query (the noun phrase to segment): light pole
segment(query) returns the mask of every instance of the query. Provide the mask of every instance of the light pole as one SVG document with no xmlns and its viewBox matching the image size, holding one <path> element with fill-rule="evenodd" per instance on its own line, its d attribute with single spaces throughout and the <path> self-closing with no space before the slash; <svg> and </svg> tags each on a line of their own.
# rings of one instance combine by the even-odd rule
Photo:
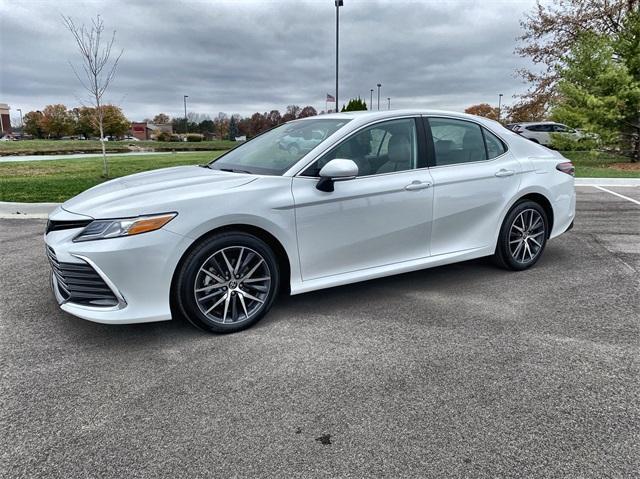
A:
<svg viewBox="0 0 640 479">
<path fill-rule="evenodd" d="M 185 133 L 188 133 L 188 129 L 187 110 L 187 101 L 188 95 L 184 95 L 183 99 L 184 103 L 184 110 L 185 128 Z"/>
<path fill-rule="evenodd" d="M 377 109 L 379 112 L 380 108 L 380 89 L 382 85 L 379 82 L 377 85 Z"/>
<path fill-rule="evenodd" d="M 391 98 L 389 97 L 387 98 L 388 102 L 388 110 L 390 110 L 390 102 Z"/>
<path fill-rule="evenodd" d="M 339 79 L 339 9 L 343 4 L 343 0 L 334 0 L 335 5 L 336 9 L 336 54 L 335 77 L 335 98 L 336 112 L 338 112 L 339 98 L 338 77 Z"/>
<path fill-rule="evenodd" d="M 374 89 L 370 89 L 370 100 L 369 109 L 371 109 L 372 111 L 373 105 L 373 95 Z"/>
<path fill-rule="evenodd" d="M 499 95 L 498 113 L 497 117 L 497 121 L 500 122 L 501 116 L 501 102 L 503 95 L 501 92 Z"/>
</svg>

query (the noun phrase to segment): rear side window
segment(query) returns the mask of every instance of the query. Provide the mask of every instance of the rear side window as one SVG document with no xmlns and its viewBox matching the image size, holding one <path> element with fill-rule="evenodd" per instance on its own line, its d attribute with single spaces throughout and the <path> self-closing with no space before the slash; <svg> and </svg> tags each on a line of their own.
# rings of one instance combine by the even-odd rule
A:
<svg viewBox="0 0 640 479">
<path fill-rule="evenodd" d="M 492 159 L 498 157 L 506 152 L 506 146 L 499 138 L 489 131 L 485 129 L 483 129 L 486 144 L 488 159 Z"/>
<path fill-rule="evenodd" d="M 438 166 L 483 161 L 487 160 L 487 155 L 481 127 L 474 123 L 462 120 L 439 118 L 429 118 L 428 120 L 432 135 L 435 153 L 435 165 Z"/>
</svg>

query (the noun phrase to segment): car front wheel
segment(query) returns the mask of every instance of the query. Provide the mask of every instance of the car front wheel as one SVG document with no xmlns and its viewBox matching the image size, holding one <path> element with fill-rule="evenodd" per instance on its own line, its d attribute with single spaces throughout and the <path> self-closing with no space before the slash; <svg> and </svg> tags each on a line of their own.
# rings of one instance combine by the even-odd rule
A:
<svg viewBox="0 0 640 479">
<path fill-rule="evenodd" d="M 275 255 L 268 245 L 254 236 L 240 232 L 218 234 L 202 242 L 191 251 L 183 262 L 175 282 L 177 305 L 182 315 L 198 327 L 216 333 L 228 333 L 240 331 L 254 324 L 262 318 L 270 309 L 277 294 L 279 282 L 279 269 Z"/>
<path fill-rule="evenodd" d="M 499 266 L 513 270 L 524 270 L 534 265 L 539 259 L 545 247 L 548 234 L 548 220 L 545 211 L 538 203 L 531 201 L 521 201 L 512 208 L 507 215 L 501 227 L 494 257 Z"/>
</svg>

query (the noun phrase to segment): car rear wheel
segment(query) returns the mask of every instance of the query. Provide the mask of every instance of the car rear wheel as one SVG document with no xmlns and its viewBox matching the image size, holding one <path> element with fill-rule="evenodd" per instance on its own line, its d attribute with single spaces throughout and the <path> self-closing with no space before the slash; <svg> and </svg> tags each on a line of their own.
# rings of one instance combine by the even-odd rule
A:
<svg viewBox="0 0 640 479">
<path fill-rule="evenodd" d="M 240 331 L 256 323 L 269 311 L 277 294 L 279 282 L 279 269 L 275 255 L 268 245 L 256 237 L 245 233 L 237 232 L 216 235 L 196 246 L 188 255 L 182 265 L 176 280 L 176 300 L 181 313 L 192 323 L 198 327 L 216 333 L 228 333 Z"/>
<path fill-rule="evenodd" d="M 525 200 L 516 204 L 507 215 L 502 225 L 499 236 L 494 258 L 501 267 L 512 270 L 524 270 L 534 265 L 543 253 L 548 235 L 548 220 L 544 209 L 536 202 Z"/>
</svg>

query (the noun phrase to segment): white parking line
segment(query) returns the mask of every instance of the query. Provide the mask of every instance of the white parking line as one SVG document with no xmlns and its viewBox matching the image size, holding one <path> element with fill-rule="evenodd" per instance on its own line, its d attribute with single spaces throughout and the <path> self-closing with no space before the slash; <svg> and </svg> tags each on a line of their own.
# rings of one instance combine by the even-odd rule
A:
<svg viewBox="0 0 640 479">
<path fill-rule="evenodd" d="M 620 194 L 602 187 L 600 186 L 593 185 L 594 188 L 604 191 L 613 195 L 629 201 L 638 205 L 640 205 L 640 201 L 631 198 Z"/>
</svg>

